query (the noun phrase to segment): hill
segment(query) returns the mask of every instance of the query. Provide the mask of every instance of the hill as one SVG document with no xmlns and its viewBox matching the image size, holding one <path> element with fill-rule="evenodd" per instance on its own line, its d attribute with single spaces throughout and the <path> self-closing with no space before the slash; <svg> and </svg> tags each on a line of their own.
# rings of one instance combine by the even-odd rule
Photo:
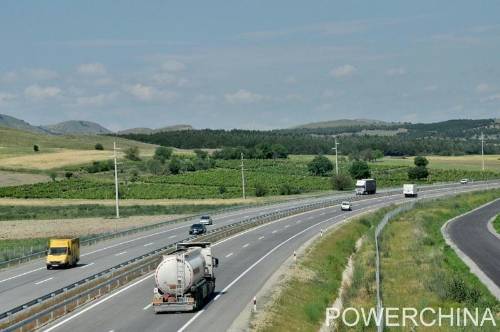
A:
<svg viewBox="0 0 500 332">
<path fill-rule="evenodd" d="M 8 115 L 2 114 L 0 114 L 0 127 L 1 127 L 24 130 L 41 133 L 47 133 L 44 129 L 34 126 L 25 121 Z"/>
<path fill-rule="evenodd" d="M 118 134 L 122 135 L 131 134 L 151 134 L 163 132 L 176 131 L 189 130 L 193 130 L 193 127 L 190 125 L 181 124 L 179 125 L 168 126 L 156 129 L 146 128 L 133 128 L 120 131 L 118 131 Z"/>
<path fill-rule="evenodd" d="M 111 131 L 95 122 L 75 120 L 71 120 L 52 125 L 43 126 L 42 128 L 46 129 L 48 132 L 56 134 L 82 134 L 86 135 L 107 134 L 112 133 Z"/>
<path fill-rule="evenodd" d="M 297 126 L 296 126 L 291 129 L 304 129 L 327 128 L 348 127 L 371 126 L 385 126 L 394 125 L 398 123 L 391 123 L 383 121 L 378 120 L 366 119 L 340 119 L 338 120 L 327 121 L 319 122 L 315 122 Z"/>
</svg>

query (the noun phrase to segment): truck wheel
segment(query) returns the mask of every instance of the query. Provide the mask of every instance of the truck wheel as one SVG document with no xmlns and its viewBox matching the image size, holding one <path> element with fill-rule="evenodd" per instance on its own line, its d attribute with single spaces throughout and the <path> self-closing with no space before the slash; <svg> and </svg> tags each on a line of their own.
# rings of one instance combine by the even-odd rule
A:
<svg viewBox="0 0 500 332">
<path fill-rule="evenodd" d="M 47 270 L 51 270 L 52 269 L 51 265 L 48 265 L 46 266 Z"/>
</svg>

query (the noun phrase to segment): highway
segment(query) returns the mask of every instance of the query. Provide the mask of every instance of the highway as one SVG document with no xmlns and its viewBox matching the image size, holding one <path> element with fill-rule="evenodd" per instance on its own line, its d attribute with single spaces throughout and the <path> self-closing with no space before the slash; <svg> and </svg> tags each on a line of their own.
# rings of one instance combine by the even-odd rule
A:
<svg viewBox="0 0 500 332">
<path fill-rule="evenodd" d="M 146 276 L 105 297 L 85 306 L 48 326 L 45 331 L 209 331 L 223 331 L 228 329 L 234 320 L 247 305 L 265 282 L 293 252 L 309 239 L 324 229 L 345 219 L 373 209 L 405 201 L 400 192 L 386 197 L 368 197 L 361 201 L 355 202 L 351 212 L 341 212 L 338 206 L 316 210 L 278 220 L 249 230 L 214 244 L 213 249 L 214 255 L 220 259 L 220 266 L 217 270 L 216 295 L 208 305 L 196 313 L 168 314 L 155 315 L 150 305 L 154 283 L 152 274 Z M 484 184 L 472 184 L 464 186 L 439 187 L 439 189 L 427 188 L 419 193 L 420 198 L 440 197 L 450 194 L 487 188 Z M 496 181 L 495 186 L 500 186 Z M 491 182 L 488 187 L 493 187 Z"/>
<path fill-rule="evenodd" d="M 447 231 L 451 239 L 458 248 L 466 255 L 495 283 L 497 287 L 500 287 L 500 239 L 489 231 L 487 225 L 490 219 L 500 213 L 500 198 L 481 208 L 466 214 L 456 219 L 448 225 Z"/>
<path fill-rule="evenodd" d="M 195 219 L 180 223 L 176 223 L 152 230 L 101 242 L 95 245 L 82 247 L 81 252 L 81 259 L 78 268 L 53 270 L 46 270 L 44 259 L 38 259 L 31 262 L 14 267 L 0 270 L 0 312 L 4 312 L 10 309 L 28 302 L 53 291 L 111 267 L 156 249 L 178 241 L 188 237 L 188 229 Z M 272 212 L 286 209 L 322 200 L 346 196 L 344 195 L 332 195 L 327 197 L 311 198 L 255 207 L 244 208 L 214 215 L 214 226 L 206 226 L 210 229 L 223 226 L 237 221 Z"/>
</svg>

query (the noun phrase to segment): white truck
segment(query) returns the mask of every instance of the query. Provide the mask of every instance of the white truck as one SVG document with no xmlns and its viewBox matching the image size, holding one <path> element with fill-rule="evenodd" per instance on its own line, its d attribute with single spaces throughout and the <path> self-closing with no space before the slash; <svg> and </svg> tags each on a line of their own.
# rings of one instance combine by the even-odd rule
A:
<svg viewBox="0 0 500 332">
<path fill-rule="evenodd" d="M 201 308 L 213 293 L 215 288 L 215 279 L 214 268 L 218 266 L 218 259 L 213 257 L 209 242 L 198 242 L 196 243 L 183 243 L 177 244 L 177 250 L 169 255 L 165 255 L 155 271 L 155 280 L 156 286 L 153 291 L 153 298 L 152 305 L 155 313 L 166 312 L 180 312 L 195 311 Z"/>
<path fill-rule="evenodd" d="M 417 197 L 418 188 L 417 187 L 415 184 L 404 184 L 403 187 L 403 193 L 405 197 Z"/>
<path fill-rule="evenodd" d="M 360 179 L 362 180 L 357 180 L 356 183 L 355 189 L 356 195 L 375 194 L 376 192 L 376 180 L 372 179 Z"/>
</svg>

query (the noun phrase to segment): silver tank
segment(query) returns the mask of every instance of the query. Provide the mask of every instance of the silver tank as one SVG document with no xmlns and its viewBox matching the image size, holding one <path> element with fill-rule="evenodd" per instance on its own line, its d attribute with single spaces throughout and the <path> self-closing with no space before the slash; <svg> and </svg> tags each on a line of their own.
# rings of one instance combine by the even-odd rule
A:
<svg viewBox="0 0 500 332">
<path fill-rule="evenodd" d="M 178 254 L 164 255 L 162 262 L 157 267 L 155 273 L 155 281 L 157 288 L 166 294 L 175 294 L 176 290 L 178 273 L 177 272 L 178 265 L 177 260 Z M 183 253 L 184 257 L 184 288 L 183 293 L 186 293 L 192 285 L 196 284 L 202 277 L 203 279 L 206 263 L 200 248 L 190 248 Z"/>
</svg>

